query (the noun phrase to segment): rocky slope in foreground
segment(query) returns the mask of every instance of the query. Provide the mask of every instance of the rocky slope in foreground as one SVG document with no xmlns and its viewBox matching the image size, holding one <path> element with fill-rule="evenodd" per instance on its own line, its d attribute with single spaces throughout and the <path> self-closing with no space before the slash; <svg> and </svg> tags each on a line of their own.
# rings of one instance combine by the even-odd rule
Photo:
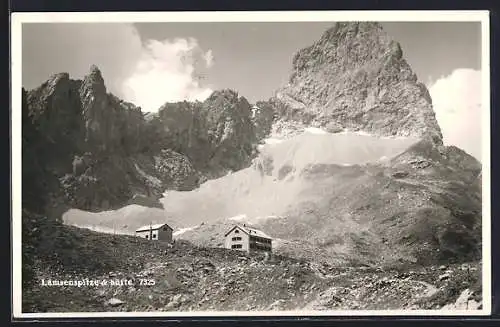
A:
<svg viewBox="0 0 500 327">
<path fill-rule="evenodd" d="M 129 280 L 133 285 L 84 286 L 42 286 L 39 282 L 23 293 L 23 312 L 72 312 L 217 311 L 309 310 L 452 309 L 472 310 L 481 308 L 480 270 L 476 264 L 420 267 L 407 267 L 403 269 L 341 268 L 278 256 L 249 255 L 224 249 L 200 248 L 179 240 L 172 246 L 162 243 L 153 243 L 133 237 L 107 235 L 67 226 L 60 226 L 42 218 L 30 216 L 25 220 L 38 227 L 33 238 L 39 241 L 41 237 L 52 240 L 51 246 L 34 245 L 33 250 L 37 277 L 46 280 L 82 280 L 86 278 L 113 281 Z M 155 285 L 141 285 L 140 279 L 150 281 Z M 53 225 L 42 229 L 41 222 Z M 39 235 L 42 230 L 48 235 Z"/>
</svg>

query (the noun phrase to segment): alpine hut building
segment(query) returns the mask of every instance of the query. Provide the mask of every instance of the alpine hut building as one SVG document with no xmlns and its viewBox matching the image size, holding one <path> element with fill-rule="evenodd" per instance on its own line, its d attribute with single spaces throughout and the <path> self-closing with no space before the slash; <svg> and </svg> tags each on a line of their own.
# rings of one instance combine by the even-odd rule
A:
<svg viewBox="0 0 500 327">
<path fill-rule="evenodd" d="M 225 248 L 239 250 L 249 252 L 263 251 L 264 252 L 272 252 L 272 238 L 261 231 L 252 227 L 236 225 L 229 230 L 225 235 Z"/>
<path fill-rule="evenodd" d="M 136 230 L 136 236 L 144 238 L 149 240 L 156 241 L 162 241 L 171 243 L 173 239 L 173 229 L 169 225 L 165 223 L 159 224 L 152 224 L 141 227 Z"/>
</svg>

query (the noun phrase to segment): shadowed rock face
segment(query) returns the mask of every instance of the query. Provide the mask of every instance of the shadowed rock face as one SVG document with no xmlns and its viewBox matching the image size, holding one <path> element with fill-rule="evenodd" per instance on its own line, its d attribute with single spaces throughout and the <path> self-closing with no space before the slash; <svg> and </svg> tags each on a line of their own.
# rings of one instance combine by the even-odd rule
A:
<svg viewBox="0 0 500 327">
<path fill-rule="evenodd" d="M 273 101 L 279 103 L 278 113 L 281 119 L 302 122 L 309 125 L 366 132 L 377 135 L 389 136 L 393 135 L 404 136 L 429 137 L 437 144 L 442 144 L 442 136 L 433 111 L 431 98 L 425 86 L 419 81 L 404 58 L 400 45 L 389 37 L 378 23 L 337 23 L 323 34 L 319 40 L 312 45 L 297 52 L 294 57 L 292 72 L 288 83 L 278 90 Z"/>
<path fill-rule="evenodd" d="M 188 102 L 168 103 L 161 107 L 158 114 L 152 117 L 150 123 L 162 129 L 163 133 L 162 139 L 167 141 L 166 146 L 186 155 L 190 158 L 196 168 L 209 178 L 222 176 L 229 171 L 239 170 L 250 165 L 251 159 L 256 151 L 254 146 L 257 141 L 256 129 L 252 120 L 252 114 L 251 107 L 247 100 L 234 91 L 226 90 L 216 91 L 203 102 Z"/>
<path fill-rule="evenodd" d="M 134 199 L 158 199 L 166 189 L 184 191 L 193 189 L 208 178 L 217 177 L 250 164 L 250 159 L 255 153 L 253 145 L 256 141 L 250 103 L 233 91 L 227 90 L 214 92 L 204 103 L 170 103 L 163 106 L 159 113 L 145 116 L 138 107 L 126 102 L 107 92 L 102 75 L 97 66 L 92 66 L 88 75 L 82 80 L 71 80 L 67 73 L 56 74 L 38 88 L 27 92 L 23 88 L 23 152 L 28 159 L 23 161 L 23 171 L 33 175 L 25 184 L 26 201 L 30 202 L 31 197 L 38 197 L 39 202 L 47 204 L 44 210 L 58 216 L 69 207 L 92 211 L 107 210 L 134 203 Z"/>
</svg>

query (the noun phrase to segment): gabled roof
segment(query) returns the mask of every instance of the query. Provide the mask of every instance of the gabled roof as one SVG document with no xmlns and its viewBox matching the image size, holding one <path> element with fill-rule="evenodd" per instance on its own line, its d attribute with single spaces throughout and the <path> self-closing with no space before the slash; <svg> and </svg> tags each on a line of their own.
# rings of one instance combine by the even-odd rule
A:
<svg viewBox="0 0 500 327">
<path fill-rule="evenodd" d="M 143 231 L 149 231 L 150 229 L 153 230 L 157 230 L 163 227 L 164 226 L 168 227 L 169 229 L 173 230 L 169 225 L 165 223 L 163 223 L 159 224 L 147 225 L 141 227 L 137 229 L 136 228 L 136 232 Z"/>
<path fill-rule="evenodd" d="M 259 230 L 252 227 L 236 225 L 236 226 L 233 227 L 224 235 L 225 237 L 235 229 L 238 228 L 248 235 L 251 236 L 255 236 L 264 238 L 268 239 L 272 239 L 272 238 L 263 232 Z"/>
</svg>

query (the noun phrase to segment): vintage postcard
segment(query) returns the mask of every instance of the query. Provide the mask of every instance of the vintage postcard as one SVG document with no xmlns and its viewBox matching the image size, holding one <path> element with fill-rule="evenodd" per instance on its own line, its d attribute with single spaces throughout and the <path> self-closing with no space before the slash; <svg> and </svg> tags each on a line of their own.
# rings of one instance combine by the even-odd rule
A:
<svg viewBox="0 0 500 327">
<path fill-rule="evenodd" d="M 489 315 L 491 308 L 490 193 L 489 12 L 482 11 L 303 12 L 13 13 L 12 18 L 12 174 L 13 316 L 21 318 L 47 317 L 216 316 Z"/>
</svg>

